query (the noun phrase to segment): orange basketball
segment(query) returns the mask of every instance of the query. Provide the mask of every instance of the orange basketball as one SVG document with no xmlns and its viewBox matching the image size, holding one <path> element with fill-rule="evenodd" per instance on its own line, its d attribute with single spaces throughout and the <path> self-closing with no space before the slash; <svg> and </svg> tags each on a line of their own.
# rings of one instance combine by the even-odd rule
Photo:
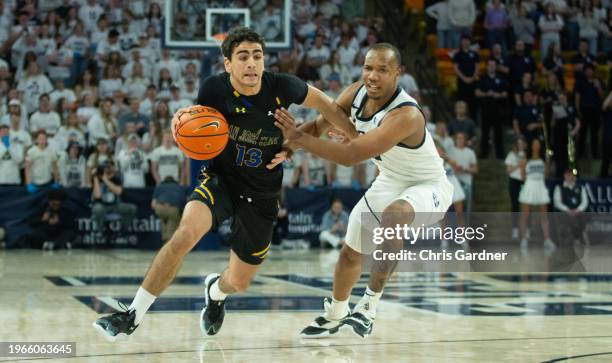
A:
<svg viewBox="0 0 612 363">
<path fill-rule="evenodd" d="M 204 160 L 212 159 L 221 153 L 225 147 L 228 141 L 228 124 L 223 115 L 214 108 L 205 106 L 195 105 L 177 115 L 178 121 L 175 125 L 175 137 L 178 147 L 188 156 L 193 159 Z"/>
</svg>

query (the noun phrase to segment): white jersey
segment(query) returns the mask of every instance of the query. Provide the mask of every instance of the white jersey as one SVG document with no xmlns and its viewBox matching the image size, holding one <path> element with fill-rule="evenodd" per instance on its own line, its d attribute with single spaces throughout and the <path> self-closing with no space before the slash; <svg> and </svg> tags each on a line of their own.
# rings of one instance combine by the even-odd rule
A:
<svg viewBox="0 0 612 363">
<path fill-rule="evenodd" d="M 373 159 L 381 174 L 389 177 L 403 184 L 412 184 L 426 181 L 447 180 L 442 160 L 437 151 L 431 134 L 425 129 L 424 141 L 418 146 L 413 148 L 400 143 L 377 157 Z M 367 100 L 367 89 L 362 85 L 357 92 L 353 100 L 351 108 L 351 119 L 355 124 L 356 130 L 360 133 L 366 133 L 379 127 L 388 113 L 397 108 L 411 105 L 419 108 L 417 102 L 403 90 L 399 87 L 391 99 L 385 106 L 368 118 L 360 117 Z"/>
</svg>

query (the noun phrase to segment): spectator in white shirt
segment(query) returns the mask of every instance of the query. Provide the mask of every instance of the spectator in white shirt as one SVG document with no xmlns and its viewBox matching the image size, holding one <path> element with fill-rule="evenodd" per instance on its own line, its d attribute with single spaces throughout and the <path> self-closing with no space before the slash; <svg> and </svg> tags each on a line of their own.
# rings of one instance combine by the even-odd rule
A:
<svg viewBox="0 0 612 363">
<path fill-rule="evenodd" d="M 12 98 L 9 91 L 9 101 L 7 107 L 7 112 L 0 120 L 0 124 L 10 125 L 11 123 L 12 116 L 15 115 L 20 119 L 20 130 L 29 130 L 29 121 L 26 116 L 27 112 L 24 105 L 16 98 Z"/>
<path fill-rule="evenodd" d="M 67 100 L 71 105 L 74 105 L 76 101 L 76 96 L 73 90 L 65 88 L 65 81 L 62 79 L 57 79 L 55 82 L 55 90 L 49 94 L 50 101 L 51 103 L 51 107 L 57 107 L 57 101 L 62 98 Z"/>
<path fill-rule="evenodd" d="M 135 133 L 128 136 L 128 148 L 121 151 L 117 158 L 119 164 L 119 168 L 122 174 L 123 186 L 127 188 L 140 188 L 145 187 L 145 175 L 148 171 L 149 167 L 148 162 L 144 153 L 140 147 L 140 139 Z"/>
<path fill-rule="evenodd" d="M 436 19 L 437 43 L 437 48 L 452 48 L 452 31 L 450 20 L 448 4 L 448 0 L 442 0 L 426 8 L 426 14 L 432 18 Z"/>
<path fill-rule="evenodd" d="M 65 125 L 60 127 L 59 130 L 55 136 L 55 141 L 54 142 L 60 150 L 66 150 L 70 142 L 77 142 L 81 148 L 85 148 L 86 144 L 85 136 L 82 128 L 77 116 L 76 112 L 73 111 L 68 114 Z"/>
<path fill-rule="evenodd" d="M 87 127 L 89 134 L 89 146 L 94 145 L 96 141 L 101 138 L 114 142 L 118 136 L 117 120 L 112 115 L 112 109 L 113 99 L 107 98 L 100 103 L 100 112 L 92 116 L 88 122 Z"/>
<path fill-rule="evenodd" d="M 470 212 L 472 209 L 472 200 L 473 176 L 478 170 L 477 160 L 474 151 L 466 146 L 466 135 L 461 132 L 455 133 L 455 147 L 451 149 L 448 155 L 449 158 L 456 162 L 457 166 L 456 175 L 464 191 L 466 198 L 466 212 Z"/>
<path fill-rule="evenodd" d="M 99 44 L 97 44 L 96 55 L 96 59 L 103 65 L 105 65 L 109 58 L 110 52 L 119 52 L 121 55 L 121 49 L 119 41 L 119 33 L 116 29 L 112 29 L 108 32 L 108 36 L 104 39 L 101 40 Z"/>
<path fill-rule="evenodd" d="M 472 28 L 476 19 L 477 13 L 474 0 L 449 0 L 448 5 L 449 9 L 448 11 L 453 33 L 453 39 L 451 48 L 459 48 L 461 36 L 466 35 L 471 35 Z"/>
<path fill-rule="evenodd" d="M 140 77 L 147 78 L 147 84 L 151 82 L 152 72 L 152 68 L 150 64 L 146 58 L 142 57 L 141 50 L 140 48 L 134 48 L 131 52 L 131 58 L 128 62 L 122 69 L 122 74 L 123 78 L 129 78 L 134 72 L 134 68 L 137 63 L 140 67 Z"/>
<path fill-rule="evenodd" d="M 189 77 L 185 79 L 184 80 L 184 88 L 182 89 L 182 93 L 183 97 L 191 102 L 191 104 L 195 104 L 196 101 L 198 97 L 199 89 L 200 88 L 196 87 L 195 80 L 194 78 Z"/>
<path fill-rule="evenodd" d="M 24 151 L 32 145 L 32 139 L 29 132 L 25 131 L 21 126 L 21 117 L 18 115 L 10 115 L 10 130 L 9 132 L 11 143 L 15 143 L 21 145 Z"/>
<path fill-rule="evenodd" d="M 56 41 L 52 46 L 47 49 L 46 55 L 48 63 L 48 74 L 51 79 L 56 80 L 58 79 L 71 80 L 71 70 L 73 59 L 73 50 L 67 47 L 61 35 L 57 33 L 56 37 Z"/>
<path fill-rule="evenodd" d="M 12 143 L 10 138 L 8 125 L 0 124 L 0 186 L 16 186 L 21 184 L 20 165 L 24 157 L 24 152 L 20 143 Z"/>
<path fill-rule="evenodd" d="M 30 132 L 33 134 L 43 129 L 47 135 L 52 136 L 56 134 L 61 126 L 61 120 L 59 114 L 51 109 L 51 106 L 48 94 L 44 93 L 39 98 L 39 111 L 35 112 L 30 118 Z"/>
<path fill-rule="evenodd" d="M 147 90 L 145 94 L 145 98 L 141 101 L 140 108 L 140 113 L 141 113 L 150 118 L 152 118 L 153 114 L 154 106 L 155 108 L 156 102 L 157 90 L 155 85 L 152 84 L 147 87 Z"/>
<path fill-rule="evenodd" d="M 153 150 L 150 155 L 149 158 L 151 162 L 152 175 L 157 185 L 167 178 L 166 177 L 170 176 L 175 180 L 183 180 L 183 175 L 182 175 L 184 168 L 182 167 L 185 159 L 184 154 L 175 146 L 171 132 L 168 130 L 163 131 L 163 138 L 162 145 Z"/>
<path fill-rule="evenodd" d="M 63 187 L 70 188 L 86 188 L 86 161 L 81 151 L 82 149 L 78 142 L 72 140 L 68 145 L 65 152 L 62 152 L 58 161 L 58 170 L 60 179 L 60 183 Z"/>
<path fill-rule="evenodd" d="M 38 109 L 39 96 L 44 93 L 49 93 L 53 91 L 53 86 L 47 77 L 40 73 L 40 67 L 35 61 L 29 63 L 27 75 L 19 81 L 17 88 L 19 91 L 23 92 L 27 112 L 31 113 Z"/>
<path fill-rule="evenodd" d="M 174 115 L 178 109 L 191 106 L 192 102 L 189 100 L 182 97 L 182 93 L 180 88 L 176 85 L 172 85 L 170 89 L 171 89 L 171 93 L 172 97 L 168 104 L 170 114 Z M 178 180 L 180 179 L 175 179 Z"/>
<path fill-rule="evenodd" d="M 25 174 L 26 184 L 30 193 L 35 193 L 40 186 L 48 186 L 54 181 L 58 182 L 59 178 L 57 170 L 57 153 L 51 150 L 47 142 L 47 136 L 44 131 L 39 131 L 36 137 L 36 145 L 32 146 L 26 153 Z"/>
<path fill-rule="evenodd" d="M 86 69 L 83 73 L 77 80 L 75 87 L 75 93 L 78 100 L 82 99 L 87 94 L 91 94 L 94 103 L 98 102 L 98 83 L 96 77 L 90 70 Z"/>
<path fill-rule="evenodd" d="M 148 79 L 144 77 L 143 72 L 143 65 L 140 63 L 134 63 L 133 66 L 131 75 L 126 79 L 123 86 L 126 93 L 132 97 L 142 99 L 146 92 L 147 88 L 150 83 Z"/>
<path fill-rule="evenodd" d="M 154 79 L 153 80 L 155 84 L 158 84 L 160 80 L 160 73 L 164 68 L 168 70 L 170 78 L 175 81 L 179 80 L 181 76 L 181 68 L 179 62 L 171 58 L 170 52 L 167 48 L 162 51 L 162 56 L 160 60 L 156 63 L 154 68 L 153 75 Z"/>
<path fill-rule="evenodd" d="M 104 9 L 99 5 L 98 5 L 96 0 L 87 0 L 87 3 L 80 7 L 78 13 L 79 18 L 86 28 L 88 32 L 92 32 L 100 16 L 104 13 Z"/>
<path fill-rule="evenodd" d="M 79 122 L 83 125 L 87 125 L 92 116 L 93 116 L 99 112 L 98 108 L 95 105 L 94 100 L 94 96 L 88 93 L 84 96 L 82 104 L 77 110 L 77 115 Z"/>
<path fill-rule="evenodd" d="M 101 98 L 105 98 L 112 97 L 114 92 L 123 88 L 123 83 L 119 67 L 115 65 L 109 65 L 105 67 L 103 77 L 99 83 L 99 94 Z"/>
<path fill-rule="evenodd" d="M 548 48 L 551 43 L 555 43 L 561 47 L 561 38 L 560 33 L 563 28 L 564 24 L 562 17 L 556 13 L 555 6 L 554 4 L 549 2 L 546 6 L 544 14 L 539 18 L 538 25 L 541 31 L 540 48 L 540 54 L 543 55 L 547 54 Z"/>
</svg>

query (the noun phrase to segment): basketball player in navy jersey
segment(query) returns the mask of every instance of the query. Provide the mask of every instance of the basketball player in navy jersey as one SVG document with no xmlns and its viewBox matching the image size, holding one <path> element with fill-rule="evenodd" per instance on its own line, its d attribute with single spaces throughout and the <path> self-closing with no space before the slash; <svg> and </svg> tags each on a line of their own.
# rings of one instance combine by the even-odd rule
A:
<svg viewBox="0 0 612 363">
<path fill-rule="evenodd" d="M 262 36 L 247 28 L 240 28 L 230 32 L 221 45 L 226 73 L 212 76 L 203 81 L 198 98 L 198 104 L 215 108 L 223 114 L 229 125 L 229 141 L 223 152 L 211 161 L 210 166 L 201 172 L 201 184 L 196 187 L 184 210 L 180 224 L 173 236 L 159 251 L 128 310 L 97 319 L 93 325 L 110 341 L 129 335 L 139 326 L 146 312 L 155 300 L 170 284 L 178 272 L 184 258 L 204 234 L 227 219 L 233 217 L 232 233 L 229 239 L 231 246 L 228 268 L 220 274 L 209 274 L 205 280 L 205 306 L 200 315 L 201 330 L 209 336 L 219 332 L 225 316 L 224 302 L 228 295 L 246 290 L 269 251 L 274 223 L 277 217 L 282 178 L 282 167 L 277 166 L 284 160 L 282 131 L 275 126 L 274 112 L 280 108 L 287 108 L 294 103 L 317 109 L 329 120 L 348 129 L 350 121 L 345 113 L 321 91 L 290 75 L 264 72 L 264 42 Z M 173 133 L 177 119 L 176 114 L 172 122 Z"/>
<path fill-rule="evenodd" d="M 390 228 L 407 225 L 417 227 L 430 225 L 442 219 L 452 200 L 453 187 L 447 180 L 444 168 L 432 138 L 425 126 L 426 121 L 416 101 L 398 86 L 401 61 L 398 49 L 389 43 L 378 43 L 367 51 L 362 73 L 362 80 L 347 87 L 334 102 L 352 119 L 351 125 L 336 124 L 322 115 L 315 121 L 296 128 L 294 118 L 283 108 L 276 112 L 277 126 L 282 129 L 286 140 L 296 148 L 301 148 L 323 158 L 348 166 L 372 159 L 380 172 L 372 185 L 351 212 L 344 245 L 335 269 L 332 301 L 324 301 L 324 314 L 318 317 L 301 332 L 303 338 L 315 338 L 328 336 L 338 332 L 342 326 L 348 326 L 362 338 L 371 334 L 376 313 L 376 308 L 386 282 L 395 267 L 396 261 L 374 261 L 367 288 L 363 297 L 351 312 L 348 306 L 351 291 L 361 274 L 363 255 L 371 254 L 376 247 L 369 236 L 361 234 L 363 229 L 371 231 L 376 227 Z M 344 132 L 351 141 L 340 143 L 319 139 L 319 135 L 329 129 L 332 125 Z M 385 241 L 380 247 L 383 252 L 397 252 L 404 246 L 401 238 L 393 238 Z"/>
</svg>

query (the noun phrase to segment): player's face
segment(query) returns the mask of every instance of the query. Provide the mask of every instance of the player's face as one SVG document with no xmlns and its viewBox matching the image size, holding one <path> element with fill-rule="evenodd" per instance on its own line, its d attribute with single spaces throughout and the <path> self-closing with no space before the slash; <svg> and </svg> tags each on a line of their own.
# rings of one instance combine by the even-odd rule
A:
<svg viewBox="0 0 612 363">
<path fill-rule="evenodd" d="M 232 79 L 238 86 L 248 88 L 257 88 L 260 86 L 262 74 L 264 69 L 264 54 L 261 44 L 246 41 L 241 43 L 234 49 L 230 60 L 225 58 L 224 62 L 226 71 L 230 74 Z"/>
<path fill-rule="evenodd" d="M 392 50 L 371 50 L 366 55 L 362 72 L 362 79 L 367 91 L 368 97 L 375 100 L 390 97 L 396 90 L 400 72 L 399 67 L 394 58 Z"/>
</svg>

